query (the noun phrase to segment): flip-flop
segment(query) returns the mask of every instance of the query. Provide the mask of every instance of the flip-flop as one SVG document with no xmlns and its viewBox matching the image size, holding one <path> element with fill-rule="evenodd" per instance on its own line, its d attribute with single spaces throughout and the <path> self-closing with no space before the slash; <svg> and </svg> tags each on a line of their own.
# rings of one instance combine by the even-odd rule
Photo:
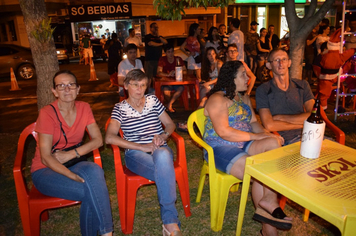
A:
<svg viewBox="0 0 356 236">
<path fill-rule="evenodd" d="M 289 230 L 292 226 L 292 222 L 290 220 L 286 220 L 284 219 L 286 216 L 282 209 L 279 207 L 274 210 L 272 214 L 269 213 L 263 209 L 259 207 L 257 207 L 254 216 L 253 214 L 253 219 L 258 221 L 264 223 L 271 225 L 277 228 L 285 230 Z"/>
</svg>

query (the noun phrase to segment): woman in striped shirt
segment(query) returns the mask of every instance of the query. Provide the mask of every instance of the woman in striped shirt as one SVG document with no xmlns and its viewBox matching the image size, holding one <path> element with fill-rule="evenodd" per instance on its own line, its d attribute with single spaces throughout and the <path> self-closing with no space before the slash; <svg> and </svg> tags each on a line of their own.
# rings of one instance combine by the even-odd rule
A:
<svg viewBox="0 0 356 236">
<path fill-rule="evenodd" d="M 156 182 L 158 197 L 161 209 L 161 218 L 163 222 L 164 235 L 180 235 L 178 213 L 175 206 L 176 198 L 176 184 L 175 173 L 173 163 L 173 152 L 167 145 L 166 140 L 175 129 L 175 125 L 156 96 L 152 95 L 144 95 L 148 84 L 148 78 L 140 69 L 134 69 L 127 74 L 124 80 L 124 87 L 127 91 L 129 96 L 126 100 L 116 104 L 112 112 L 111 120 L 106 133 L 106 143 L 117 145 L 125 149 L 125 158 L 126 166 L 133 172 L 139 175 Z M 117 135 L 121 128 L 123 132 L 123 138 Z M 162 122 L 165 128 L 162 128 Z"/>
</svg>

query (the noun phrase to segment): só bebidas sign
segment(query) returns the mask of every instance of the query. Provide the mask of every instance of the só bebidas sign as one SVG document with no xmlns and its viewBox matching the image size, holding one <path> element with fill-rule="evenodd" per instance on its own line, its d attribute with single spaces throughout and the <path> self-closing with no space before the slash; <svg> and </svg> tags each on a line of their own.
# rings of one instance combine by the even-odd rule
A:
<svg viewBox="0 0 356 236">
<path fill-rule="evenodd" d="M 70 20 L 73 21 L 100 20 L 114 20 L 126 18 L 132 18 L 132 11 L 131 2 L 125 2 L 123 3 L 100 4 L 92 5 L 75 5 L 69 6 L 69 10 Z"/>
</svg>

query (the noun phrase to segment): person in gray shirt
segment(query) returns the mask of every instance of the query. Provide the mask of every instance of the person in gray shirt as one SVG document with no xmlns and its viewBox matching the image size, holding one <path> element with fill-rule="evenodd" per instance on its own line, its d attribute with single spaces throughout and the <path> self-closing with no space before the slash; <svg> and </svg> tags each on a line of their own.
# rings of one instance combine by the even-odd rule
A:
<svg viewBox="0 0 356 236">
<path fill-rule="evenodd" d="M 280 49 L 276 49 L 271 52 L 268 58 L 266 65 L 268 69 L 272 70 L 273 74 L 273 79 L 259 86 L 256 91 L 256 107 L 261 119 L 263 126 L 270 131 L 277 131 L 285 140 L 284 146 L 295 142 L 300 141 L 301 133 L 304 121 L 307 119 L 311 112 L 314 104 L 314 97 L 308 82 L 304 80 L 290 78 L 288 70 L 291 64 L 291 61 L 285 51 Z"/>
</svg>

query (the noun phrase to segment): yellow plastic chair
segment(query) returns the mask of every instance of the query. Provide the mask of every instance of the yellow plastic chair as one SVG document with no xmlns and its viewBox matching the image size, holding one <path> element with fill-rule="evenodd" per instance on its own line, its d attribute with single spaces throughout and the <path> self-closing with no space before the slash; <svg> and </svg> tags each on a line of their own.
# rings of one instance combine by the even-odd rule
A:
<svg viewBox="0 0 356 236">
<path fill-rule="evenodd" d="M 196 202 L 200 202 L 204 185 L 206 175 L 209 175 L 210 199 L 211 221 L 211 229 L 216 232 L 221 230 L 222 228 L 229 190 L 233 191 L 237 191 L 239 185 L 237 185 L 243 181 L 233 176 L 220 171 L 216 169 L 215 164 L 213 148 L 200 138 L 203 136 L 205 123 L 204 108 L 195 111 L 190 115 L 188 119 L 187 124 L 188 131 L 192 139 L 206 150 L 208 154 L 208 159 L 209 165 L 205 160 L 201 172 Z M 198 136 L 194 129 L 194 122 L 199 130 L 201 136 Z"/>
</svg>

